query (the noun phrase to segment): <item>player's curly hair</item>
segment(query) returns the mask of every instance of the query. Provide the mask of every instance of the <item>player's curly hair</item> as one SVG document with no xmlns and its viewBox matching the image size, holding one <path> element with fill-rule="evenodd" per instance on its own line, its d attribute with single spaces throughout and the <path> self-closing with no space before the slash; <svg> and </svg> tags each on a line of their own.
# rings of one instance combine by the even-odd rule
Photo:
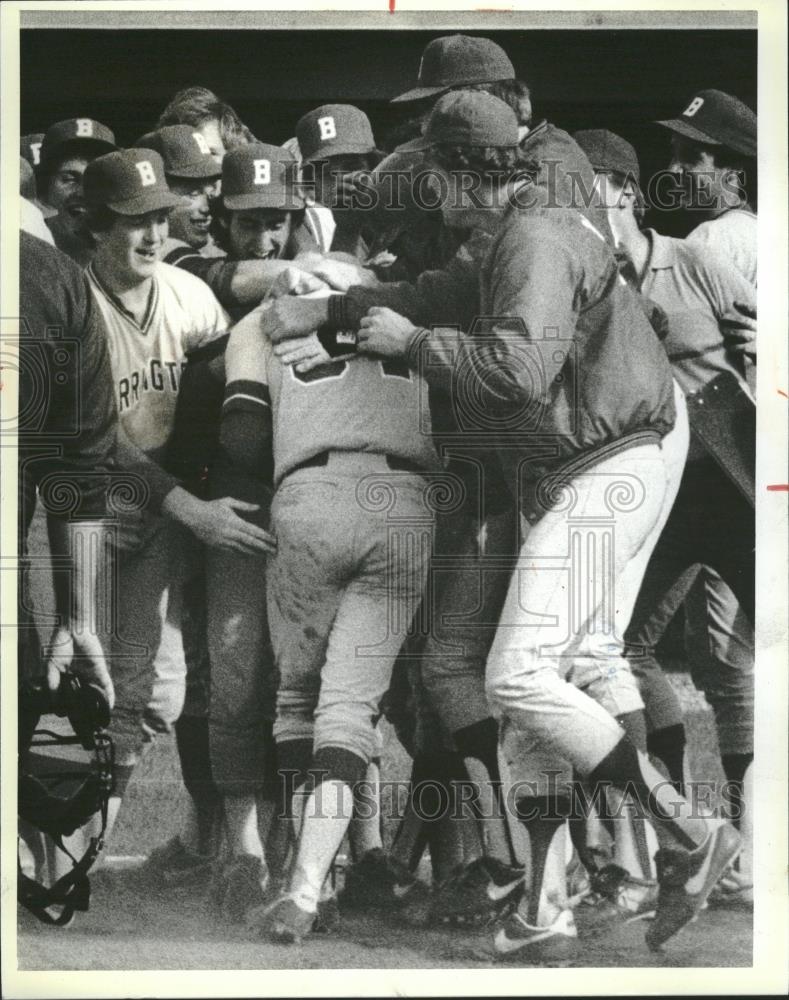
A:
<svg viewBox="0 0 789 1000">
<path fill-rule="evenodd" d="M 494 177 L 503 182 L 523 177 L 534 180 L 539 173 L 539 165 L 518 147 L 494 147 L 454 146 L 441 144 L 433 148 L 431 157 L 437 165 L 448 172 L 465 172 Z"/>
<path fill-rule="evenodd" d="M 495 82 L 464 86 L 463 89 L 484 91 L 498 98 L 508 105 L 516 114 L 519 126 L 530 126 L 532 119 L 532 109 L 530 88 L 524 81 L 513 78 Z"/>
<path fill-rule="evenodd" d="M 183 89 L 174 95 L 159 117 L 157 124 L 157 129 L 167 125 L 184 124 L 197 127 L 210 120 L 216 120 L 223 143 L 228 150 L 247 145 L 257 140 L 248 127 L 243 123 L 233 107 L 221 99 L 213 91 L 201 86 L 194 86 Z"/>
</svg>

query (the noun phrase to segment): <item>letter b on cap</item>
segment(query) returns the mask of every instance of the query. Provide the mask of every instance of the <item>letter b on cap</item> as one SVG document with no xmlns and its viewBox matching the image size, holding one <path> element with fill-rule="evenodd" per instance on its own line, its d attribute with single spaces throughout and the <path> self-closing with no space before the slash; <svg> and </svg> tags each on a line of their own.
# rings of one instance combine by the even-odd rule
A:
<svg viewBox="0 0 789 1000">
<path fill-rule="evenodd" d="M 317 122 L 320 132 L 320 137 L 323 141 L 336 138 L 337 134 L 334 117 L 329 116 L 318 118 Z"/>
<path fill-rule="evenodd" d="M 93 122 L 89 119 L 79 118 L 81 119 L 76 119 L 76 130 L 75 135 L 81 138 L 92 137 L 93 133 Z"/>
<path fill-rule="evenodd" d="M 253 181 L 255 185 L 266 185 L 270 183 L 271 177 L 271 165 L 269 159 L 256 159 L 253 161 L 254 167 L 254 177 Z"/>
<path fill-rule="evenodd" d="M 699 96 L 695 97 L 684 111 L 682 116 L 689 117 L 694 116 L 703 105 L 705 100 Z"/>
<path fill-rule="evenodd" d="M 156 181 L 156 176 L 151 162 L 147 160 L 143 160 L 136 163 L 135 166 L 140 176 L 140 180 L 143 187 L 148 186 L 155 185 Z"/>
<path fill-rule="evenodd" d="M 196 144 L 203 155 L 211 155 L 210 148 L 204 136 L 198 132 L 193 132 L 192 134 Z"/>
</svg>

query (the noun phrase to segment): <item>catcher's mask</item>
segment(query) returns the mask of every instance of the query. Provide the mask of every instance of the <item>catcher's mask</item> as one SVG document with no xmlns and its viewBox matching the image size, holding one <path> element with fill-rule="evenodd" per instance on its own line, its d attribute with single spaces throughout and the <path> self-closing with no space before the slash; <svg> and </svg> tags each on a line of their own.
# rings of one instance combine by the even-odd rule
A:
<svg viewBox="0 0 789 1000">
<path fill-rule="evenodd" d="M 20 765 L 18 815 L 23 819 L 51 838 L 60 850 L 67 854 L 73 863 L 73 869 L 48 888 L 23 873 L 18 864 L 18 901 L 44 923 L 62 926 L 68 924 L 77 910 L 84 911 L 89 909 L 90 889 L 87 873 L 102 849 L 107 820 L 108 804 L 114 785 L 114 746 L 105 730 L 110 718 L 109 706 L 103 694 L 95 688 L 82 683 L 76 675 L 68 671 L 62 674 L 58 689 L 54 693 L 45 687 L 29 688 L 20 691 L 20 731 L 26 728 L 33 733 L 25 748 L 32 750 L 57 746 L 78 745 L 91 754 L 90 767 L 71 770 L 43 771 L 37 767 L 35 775 Z M 82 858 L 76 859 L 65 846 L 62 840 L 84 825 L 96 812 L 101 814 L 101 828 L 98 836 L 92 837 Z M 41 715 L 49 713 L 68 718 L 74 732 L 71 736 L 37 728 Z M 67 797 L 57 794 L 57 787 L 79 781 L 78 787 Z"/>
</svg>

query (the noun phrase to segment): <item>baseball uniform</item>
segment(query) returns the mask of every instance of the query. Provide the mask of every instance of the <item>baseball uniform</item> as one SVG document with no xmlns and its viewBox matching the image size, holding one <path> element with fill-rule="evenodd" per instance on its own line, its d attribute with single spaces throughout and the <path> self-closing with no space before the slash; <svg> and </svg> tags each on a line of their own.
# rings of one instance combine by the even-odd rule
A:
<svg viewBox="0 0 789 1000">
<path fill-rule="evenodd" d="M 271 407 L 274 494 L 270 522 L 279 547 L 268 568 L 268 607 L 271 636 L 280 677 L 275 732 L 278 743 L 314 737 L 314 747 L 341 747 L 366 761 L 371 757 L 375 742 L 373 722 L 396 655 L 421 595 L 429 552 L 432 515 L 424 497 L 427 473 L 441 469 L 431 439 L 426 390 L 420 378 L 401 366 L 360 358 L 336 361 L 304 376 L 281 366 L 264 342 L 253 367 L 261 393 L 256 405 L 245 395 L 251 385 L 238 377 L 248 369 L 230 337 L 225 414 L 239 406 Z"/>
<path fill-rule="evenodd" d="M 160 261 L 154 265 L 145 315 L 135 318 L 103 282 L 93 263 L 87 270 L 88 281 L 106 329 L 120 425 L 127 438 L 152 460 L 151 478 L 146 483 L 153 509 L 175 483 L 161 468 L 172 431 L 181 376 L 188 352 L 221 337 L 227 329 L 227 316 L 208 288 L 199 279 Z M 170 726 L 180 714 L 184 696 L 185 663 L 180 628 L 180 591 L 196 544 L 181 525 L 146 511 L 148 534 L 140 549 L 118 553 L 119 593 L 118 626 L 111 640 L 111 667 L 118 697 L 112 723 L 121 765 L 133 763 L 142 739 Z M 162 162 L 154 150 L 130 150 L 111 154 L 91 163 L 86 174 L 86 195 L 109 199 L 114 188 L 124 187 L 122 206 L 143 212 L 175 202 L 164 181 Z"/>
</svg>

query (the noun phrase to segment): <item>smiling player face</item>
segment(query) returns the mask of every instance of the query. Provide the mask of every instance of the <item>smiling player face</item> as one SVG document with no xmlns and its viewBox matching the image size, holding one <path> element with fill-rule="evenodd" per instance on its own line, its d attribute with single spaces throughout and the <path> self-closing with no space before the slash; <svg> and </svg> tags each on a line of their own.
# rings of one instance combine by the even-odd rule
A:
<svg viewBox="0 0 789 1000">
<path fill-rule="evenodd" d="M 184 241 L 195 249 L 205 246 L 208 240 L 211 220 L 210 200 L 218 195 L 219 182 L 215 179 L 209 181 L 189 179 L 169 178 L 167 183 L 173 192 L 187 199 L 188 203 L 171 210 L 169 218 L 169 236 Z"/>
<path fill-rule="evenodd" d="M 252 209 L 233 211 L 230 218 L 228 233 L 231 257 L 237 260 L 260 259 L 260 260 L 281 259 L 285 253 L 291 231 L 291 216 L 290 212 L 274 209 Z"/>
<path fill-rule="evenodd" d="M 168 234 L 168 210 L 158 210 L 135 216 L 118 216 L 109 230 L 94 234 L 99 248 L 96 256 L 100 259 L 102 269 L 109 273 L 117 284 L 129 288 L 141 284 L 153 276 L 156 263 L 160 259 L 163 246 Z"/>
</svg>

